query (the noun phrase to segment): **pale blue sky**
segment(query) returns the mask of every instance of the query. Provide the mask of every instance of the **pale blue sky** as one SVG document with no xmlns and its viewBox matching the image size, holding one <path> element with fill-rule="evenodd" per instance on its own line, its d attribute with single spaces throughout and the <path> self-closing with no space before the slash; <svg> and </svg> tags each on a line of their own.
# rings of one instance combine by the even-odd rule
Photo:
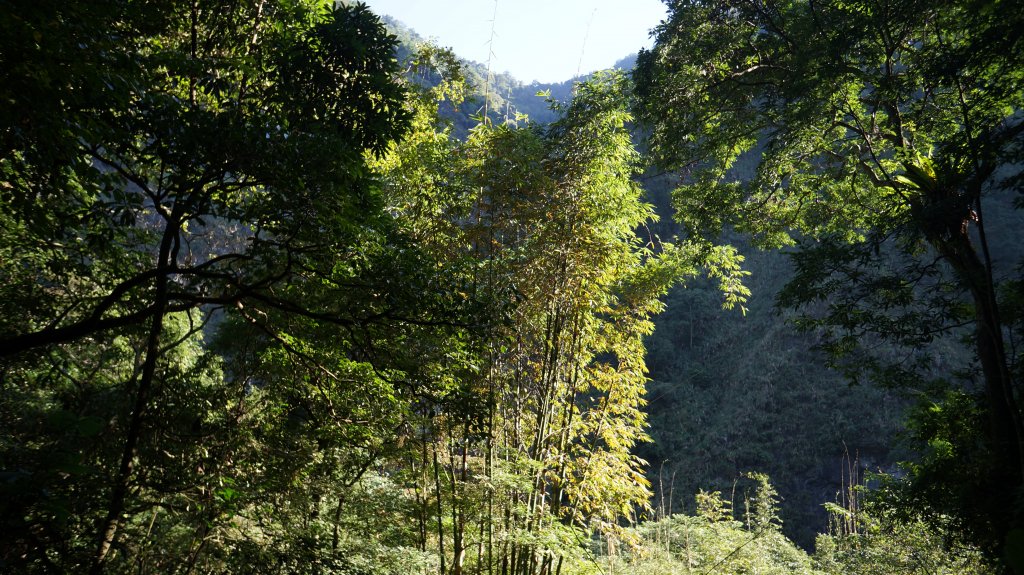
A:
<svg viewBox="0 0 1024 575">
<path fill-rule="evenodd" d="M 659 0 L 496 0 L 419 0 L 362 0 L 376 12 L 394 17 L 442 46 L 451 47 L 458 56 L 483 63 L 487 62 L 492 19 L 494 20 L 495 36 L 492 51 L 492 71 L 508 71 L 519 81 L 561 82 L 572 78 L 579 72 L 583 74 L 610 67 L 618 60 L 651 44 L 648 32 L 665 17 L 665 5 Z"/>
</svg>

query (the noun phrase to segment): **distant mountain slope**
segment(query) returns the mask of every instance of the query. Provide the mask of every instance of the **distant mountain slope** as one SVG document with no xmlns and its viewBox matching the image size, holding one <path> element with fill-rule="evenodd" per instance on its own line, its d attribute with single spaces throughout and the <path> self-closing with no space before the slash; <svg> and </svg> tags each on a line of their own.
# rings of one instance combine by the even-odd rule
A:
<svg viewBox="0 0 1024 575">
<path fill-rule="evenodd" d="M 557 83 L 546 83 L 534 82 L 525 84 L 506 72 L 488 71 L 487 64 L 459 58 L 464 66 L 467 78 L 475 93 L 477 99 L 469 106 L 465 106 L 453 119 L 456 135 L 461 136 L 476 122 L 470 118 L 482 113 L 486 94 L 488 114 L 495 120 L 514 120 L 518 114 L 524 115 L 532 122 L 547 123 L 555 119 L 547 99 L 565 103 L 572 98 L 573 85 L 578 81 L 586 79 L 587 75 Z M 391 32 L 397 36 L 401 44 L 398 55 L 399 61 L 407 61 L 417 46 L 424 44 L 429 41 L 393 16 L 380 16 Z M 615 64 L 615 69 L 631 69 L 636 62 L 636 54 L 630 54 Z M 546 97 L 538 94 L 547 93 Z"/>
</svg>

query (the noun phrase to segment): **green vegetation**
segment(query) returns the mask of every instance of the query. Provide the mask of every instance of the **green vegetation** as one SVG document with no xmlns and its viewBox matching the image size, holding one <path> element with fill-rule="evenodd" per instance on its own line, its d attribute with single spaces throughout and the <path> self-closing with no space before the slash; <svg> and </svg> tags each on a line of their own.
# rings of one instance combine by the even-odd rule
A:
<svg viewBox="0 0 1024 575">
<path fill-rule="evenodd" d="M 1019 393 L 1021 363 L 1013 342 L 1020 318 L 1003 310 L 1019 276 L 1018 263 L 997 260 L 998 242 L 1017 242 L 988 226 L 1010 210 L 1004 196 L 1019 185 L 1022 87 L 1018 14 L 1008 16 L 991 3 L 850 2 L 824 3 L 797 1 L 768 4 L 740 2 L 674 4 L 652 51 L 641 54 L 636 75 L 642 115 L 651 122 L 651 151 L 667 166 L 696 167 L 691 180 L 674 194 L 676 213 L 689 234 L 714 238 L 729 226 L 748 233 L 762 246 L 794 245 L 795 276 L 780 296 L 781 305 L 805 311 L 798 324 L 819 335 L 834 364 L 853 378 L 913 392 L 920 404 L 913 417 L 912 436 L 924 457 L 909 468 L 912 478 L 905 494 L 907 508 L 935 522 L 950 518 L 993 557 L 1012 561 L 1023 518 L 1019 505 L 1024 465 Z M 756 157 L 753 178 L 730 178 L 729 169 L 744 155 Z M 949 355 L 945 350 L 963 341 L 963 353 Z"/>
<path fill-rule="evenodd" d="M 360 3 L 307 0 L 149 2 L 73 0 L 55 4 L 17 0 L 0 11 L 0 468 L 0 571 L 16 573 L 260 573 L 564 575 L 605 573 L 966 574 L 1021 572 L 1019 362 L 1015 347 L 1024 327 L 1013 190 L 1019 190 L 1021 137 L 1018 23 L 981 5 L 675 3 L 652 51 L 641 54 L 633 77 L 616 70 L 550 88 L 550 97 L 419 40 L 395 21 L 387 25 Z M 651 158 L 679 174 L 642 175 Z M 865 467 L 891 472 L 861 480 Z"/>
<path fill-rule="evenodd" d="M 486 110 L 492 122 L 516 121 L 524 116 L 535 123 L 548 123 L 558 116 L 548 104 L 548 98 L 562 103 L 571 100 L 575 79 L 556 84 L 522 84 L 508 73 L 489 69 L 487 63 L 460 60 L 464 76 L 472 94 L 468 101 L 457 104 L 451 102 L 441 103 L 442 114 L 451 121 L 453 135 L 464 140 Z M 390 31 L 398 37 L 400 47 L 397 54 L 400 62 L 410 61 L 417 51 L 425 46 L 429 46 L 429 42 L 399 21 L 386 16 L 382 18 Z"/>
<path fill-rule="evenodd" d="M 833 501 L 842 484 L 846 458 L 857 460 L 859 466 L 874 471 L 897 472 L 897 462 L 912 456 L 897 440 L 909 400 L 903 394 L 869 385 L 850 386 L 843 374 L 826 368 L 826 355 L 812 348 L 820 341 L 812 334 L 801 333 L 790 324 L 797 314 L 777 311 L 772 298 L 791 276 L 791 269 L 783 253 L 748 250 L 744 268 L 752 273 L 746 284 L 753 291 L 745 314 L 718 310 L 721 297 L 710 280 L 696 279 L 672 290 L 666 299 L 666 309 L 656 320 L 656 332 L 648 339 L 650 442 L 637 452 L 650 463 L 649 476 L 655 487 L 655 505 L 676 512 L 693 512 L 693 494 L 704 488 L 730 493 L 737 478 L 745 472 L 756 469 L 771 476 L 785 503 L 781 510 L 785 534 L 806 549 L 812 549 L 816 535 L 827 527 L 829 517 L 821 504 Z"/>
</svg>

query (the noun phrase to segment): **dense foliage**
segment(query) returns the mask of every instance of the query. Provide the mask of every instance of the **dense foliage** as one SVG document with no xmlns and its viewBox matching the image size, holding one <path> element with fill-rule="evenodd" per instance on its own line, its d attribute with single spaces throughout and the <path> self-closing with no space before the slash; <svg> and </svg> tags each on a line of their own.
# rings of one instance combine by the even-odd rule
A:
<svg viewBox="0 0 1024 575">
<path fill-rule="evenodd" d="M 643 342 L 666 287 L 689 269 L 684 251 L 641 241 L 633 231 L 653 215 L 631 179 L 637 159 L 628 135 L 623 77 L 605 77 L 583 86 L 549 127 L 481 124 L 465 143 L 454 140 L 436 116 L 438 101 L 459 102 L 465 87 L 452 56 L 426 49 L 415 64 L 421 78 L 441 77 L 436 89 L 400 76 L 394 39 L 364 6 L 298 2 L 224 3 L 213 0 L 178 6 L 64 3 L 61 12 L 27 4 L 4 14 L 4 63 L 18 81 L 7 83 L 3 152 L 3 368 L 4 566 L 18 571 L 169 572 L 406 569 L 419 564 L 458 574 L 472 565 L 530 574 L 582 558 L 581 540 L 593 531 L 612 532 L 650 498 L 641 463 L 630 451 L 645 435 Z M 353 527 L 382 496 L 401 526 L 359 534 Z M 82 59 L 66 62 L 71 45 L 83 50 Z"/>
<path fill-rule="evenodd" d="M 969 263 L 970 236 L 934 229 L 937 190 L 954 167 L 972 166 L 954 187 L 979 217 L 992 163 L 1004 179 L 1018 129 L 1013 83 L 978 68 L 965 47 L 993 24 L 980 16 L 957 23 L 936 17 L 939 55 L 949 47 L 948 26 L 962 67 L 1005 91 L 962 85 L 960 117 L 943 89 L 919 95 L 912 83 L 892 94 L 922 97 L 947 115 L 900 124 L 906 145 L 894 147 L 882 121 L 886 153 L 870 159 L 849 154 L 876 133 L 862 131 L 826 150 L 829 139 L 798 140 L 818 118 L 786 96 L 747 94 L 737 104 L 687 75 L 686 58 L 715 54 L 679 48 L 691 24 L 733 24 L 740 11 L 680 2 L 638 72 L 655 155 L 701 167 L 676 199 L 684 234 L 659 220 L 638 182 L 644 156 L 634 147 L 631 78 L 615 71 L 564 85 L 535 123 L 513 110 L 510 99 L 532 90 L 434 47 L 403 45 L 364 4 L 321 0 L 146 2 L 122 0 L 14 1 L 0 9 L 0 452 L 0 571 L 23 573 L 405 573 L 551 575 L 615 572 L 873 573 L 886 571 L 988 573 L 977 545 L 998 553 L 1016 514 L 991 506 L 1011 496 L 1016 470 L 988 476 L 1010 457 L 990 401 L 940 364 L 890 370 L 890 356 L 859 356 L 861 344 L 885 343 L 890 354 L 921 342 L 921 328 L 971 336 L 949 322 L 1005 326 L 1006 343 L 1021 335 L 1019 281 L 999 284 L 1000 317 L 985 315 L 977 296 L 998 289 L 957 266 L 928 275 L 912 289 L 866 273 L 853 291 L 840 292 L 822 272 L 861 271 L 886 257 L 894 273 L 920 269 L 922 253 Z M 749 467 L 766 467 L 797 491 L 785 468 L 832 457 L 811 436 L 830 425 L 832 443 L 875 429 L 886 445 L 896 415 L 866 416 L 893 396 L 877 389 L 840 399 L 837 375 L 792 393 L 779 380 L 806 376 L 817 355 L 789 353 L 807 340 L 773 328 L 764 299 L 751 301 L 750 286 L 768 289 L 789 272 L 770 254 L 745 262 L 768 279 L 751 281 L 740 251 L 708 235 L 726 223 L 783 242 L 791 225 L 819 244 L 798 254 L 791 302 L 821 297 L 820 341 L 901 383 L 921 373 L 930 403 L 910 421 L 915 434 L 931 447 L 912 466 L 911 482 L 890 481 L 874 507 L 860 508 L 852 484 L 812 556 L 786 538 L 777 488 Z M 706 467 L 671 469 L 683 490 L 698 491 L 691 515 L 675 514 L 661 483 L 656 497 L 643 454 L 671 460 L 673 451 Z M 880 214 L 802 210 L 821 191 L 839 196 L 881 191 Z M 992 383 L 991 339 L 973 331 L 985 390 L 1019 381 L 1016 355 L 1004 353 L 1005 381 Z M 748 354 L 728 367 L 714 364 L 745 324 L 774 333 Z M 764 154 L 749 182 L 723 185 L 718 178 L 755 143 Z M 686 88 L 721 116 L 696 126 L 676 91 Z M 820 405 L 823 419 L 794 430 L 780 414 Z M 757 211 L 722 199 L 796 197 Z M 667 303 L 679 309 L 664 321 L 671 334 L 653 340 L 654 319 Z M 984 137 L 993 139 L 971 165 L 953 159 Z M 848 302 L 854 296 L 889 305 L 875 315 Z M 774 47 L 775 36 L 743 24 L 746 36 Z M 865 179 L 852 165 L 887 171 L 883 184 Z M 772 170 L 786 164 L 780 190 L 763 188 Z M 725 395 L 748 402 L 750 410 L 728 411 Z M 950 344 L 947 366 L 971 356 Z M 948 80 L 952 72 L 926 68 L 921 77 Z M 738 312 L 726 321 L 711 314 L 723 305 Z M 932 35 L 909 48 L 930 55 Z M 700 48 L 720 48 L 737 39 L 728 35 Z M 658 378 L 649 389 L 647 346 Z M 887 72 L 895 77 L 914 69 L 909 61 Z M 840 311 L 856 316 L 857 323 L 836 323 Z M 881 325 L 899 324 L 894 343 Z M 738 125 L 757 130 L 731 140 Z M 484 103 L 468 101 L 483 83 Z"/>
<path fill-rule="evenodd" d="M 1007 217 L 1007 192 L 1019 185 L 1021 138 L 1021 22 L 989 2 L 921 3 L 909 2 L 675 2 L 654 49 L 641 55 L 637 78 L 643 113 L 651 122 L 651 150 L 667 165 L 692 169 L 692 180 L 675 194 L 678 216 L 692 234 L 714 236 L 730 224 L 768 246 L 799 244 L 794 256 L 796 275 L 779 301 L 809 311 L 801 324 L 819 333 L 835 364 L 852 376 L 915 392 L 923 401 L 911 428 L 925 459 L 911 467 L 908 507 L 925 511 L 935 522 L 951 515 L 995 556 L 1009 559 L 1022 521 L 1019 505 L 1024 465 L 1020 404 L 1020 363 L 1013 340 L 1018 327 L 1011 296 L 1019 282 L 1019 267 L 995 257 L 1014 236 L 996 234 L 991 222 Z M 757 157 L 754 177 L 742 182 L 728 171 L 744 155 Z M 963 337 L 974 363 L 942 351 Z"/>
<path fill-rule="evenodd" d="M 21 4 L 3 12 L 3 67 L 18 81 L 4 82 L 5 117 L 0 171 L 3 175 L 3 379 L 4 463 L 4 560 L 13 566 L 59 571 L 139 568 L 158 571 L 219 556 L 209 545 L 210 533 L 232 524 L 239 494 L 257 495 L 263 486 L 252 470 L 254 429 L 293 425 L 301 399 L 293 397 L 266 416 L 267 403 L 253 402 L 262 418 L 249 409 L 250 396 L 288 397 L 284 386 L 271 386 L 202 346 L 203 336 L 244 323 L 276 343 L 277 354 L 330 369 L 307 351 L 306 337 L 332 348 L 333 369 L 359 383 L 345 391 L 369 395 L 388 365 L 360 360 L 377 341 L 396 342 L 415 325 L 441 321 L 414 281 L 395 281 L 414 261 L 367 174 L 363 154 L 383 151 L 408 125 L 404 91 L 395 81 L 394 41 L 366 8 L 288 2 L 248 4 L 209 2 L 186 5 L 91 3 Z M 288 469 L 277 468 L 268 482 L 287 485 Z M 358 344 L 341 329 L 364 324 Z M 324 340 L 315 328 L 337 326 Z"/>
</svg>

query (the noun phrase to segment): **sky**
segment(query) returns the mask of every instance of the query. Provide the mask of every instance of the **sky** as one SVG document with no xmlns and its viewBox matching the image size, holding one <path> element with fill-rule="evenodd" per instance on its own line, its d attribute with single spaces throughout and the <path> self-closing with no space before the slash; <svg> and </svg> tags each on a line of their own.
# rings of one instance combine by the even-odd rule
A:
<svg viewBox="0 0 1024 575">
<path fill-rule="evenodd" d="M 519 81 L 529 83 L 534 80 L 546 83 L 561 82 L 582 74 L 611 67 L 621 58 L 653 44 L 648 32 L 664 18 L 666 11 L 662 0 L 363 0 L 376 13 L 392 16 L 440 46 L 452 48 L 458 57 L 487 64 L 493 21 L 494 39 L 491 49 L 491 70 L 497 73 L 508 72 Z"/>
</svg>

